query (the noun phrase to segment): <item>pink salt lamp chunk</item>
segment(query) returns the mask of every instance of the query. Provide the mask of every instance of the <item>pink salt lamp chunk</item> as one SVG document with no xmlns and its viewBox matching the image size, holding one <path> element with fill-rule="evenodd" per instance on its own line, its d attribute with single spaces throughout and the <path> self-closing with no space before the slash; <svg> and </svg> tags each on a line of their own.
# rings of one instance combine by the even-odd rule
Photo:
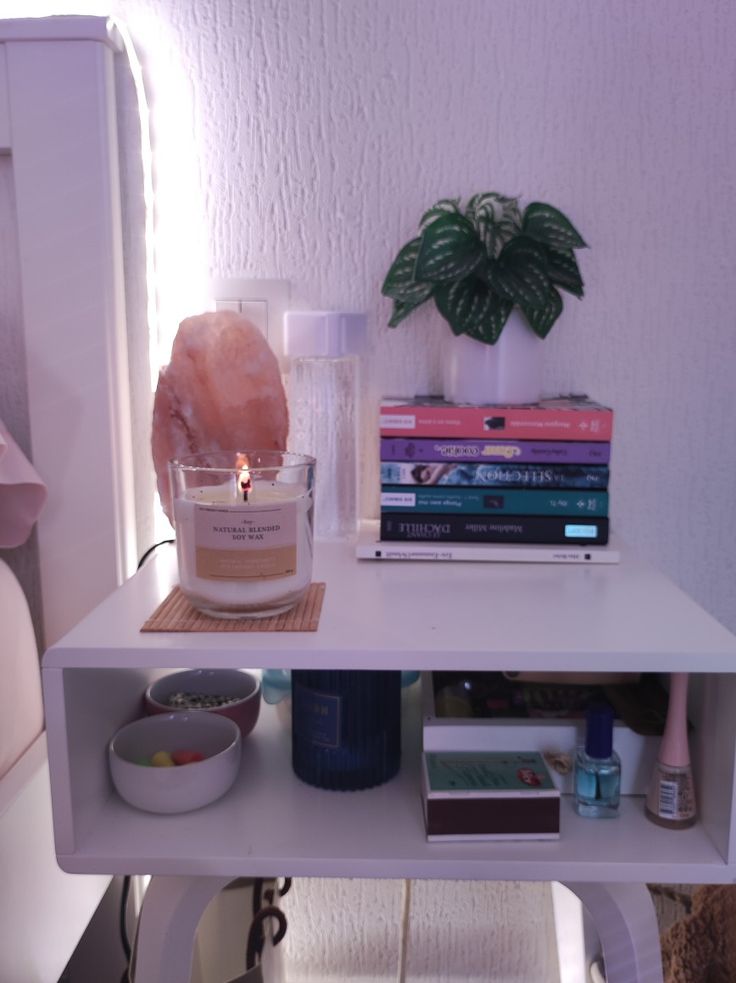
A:
<svg viewBox="0 0 736 983">
<path fill-rule="evenodd" d="M 158 490 L 163 509 L 173 525 L 171 495 L 167 466 L 170 459 L 200 452 L 224 450 L 270 449 L 285 450 L 288 431 L 288 408 L 277 359 L 261 332 L 246 317 L 231 311 L 221 311 L 189 317 L 181 322 L 173 344 L 170 362 L 160 372 L 153 407 L 152 450 Z"/>
</svg>

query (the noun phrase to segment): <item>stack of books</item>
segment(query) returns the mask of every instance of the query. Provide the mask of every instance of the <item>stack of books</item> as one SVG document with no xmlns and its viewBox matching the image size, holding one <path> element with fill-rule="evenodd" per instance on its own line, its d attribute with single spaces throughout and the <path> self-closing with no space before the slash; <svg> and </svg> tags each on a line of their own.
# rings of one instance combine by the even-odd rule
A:
<svg viewBox="0 0 736 983">
<path fill-rule="evenodd" d="M 381 479 L 380 542 L 566 546 L 599 547 L 609 543 L 609 485 L 613 411 L 585 396 L 565 396 L 520 406 L 471 406 L 430 398 L 411 400 L 383 399 L 380 412 Z"/>
</svg>

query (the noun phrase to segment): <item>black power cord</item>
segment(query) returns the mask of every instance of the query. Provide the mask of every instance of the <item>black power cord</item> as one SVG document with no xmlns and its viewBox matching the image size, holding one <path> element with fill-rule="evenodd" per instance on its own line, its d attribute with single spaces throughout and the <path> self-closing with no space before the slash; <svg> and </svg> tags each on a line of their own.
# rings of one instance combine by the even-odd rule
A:
<svg viewBox="0 0 736 983">
<path fill-rule="evenodd" d="M 131 883 L 131 875 L 124 875 L 123 880 L 120 904 L 119 927 L 121 943 L 125 955 L 126 961 L 129 965 L 131 954 L 131 947 L 127 930 L 127 905 Z M 127 975 L 127 966 L 122 980 L 125 980 Z"/>
<path fill-rule="evenodd" d="M 166 539 L 152 545 L 144 552 L 137 564 L 137 570 L 140 570 L 144 563 L 155 550 L 160 546 L 175 543 L 175 539 L 171 538 L 172 539 Z"/>
</svg>

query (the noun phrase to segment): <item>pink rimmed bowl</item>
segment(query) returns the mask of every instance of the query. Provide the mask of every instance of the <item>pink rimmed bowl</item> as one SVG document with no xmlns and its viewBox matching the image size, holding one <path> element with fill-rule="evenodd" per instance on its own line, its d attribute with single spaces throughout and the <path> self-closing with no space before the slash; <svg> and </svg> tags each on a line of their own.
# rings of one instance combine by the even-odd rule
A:
<svg viewBox="0 0 736 983">
<path fill-rule="evenodd" d="M 149 714 L 184 712 L 196 715 L 206 713 L 229 718 L 237 724 L 244 739 L 255 727 L 259 716 L 261 703 L 261 685 L 258 677 L 243 670 L 233 669 L 192 669 L 165 675 L 149 686 L 144 693 L 144 710 Z M 168 703 L 170 696 L 181 693 L 191 693 L 206 696 L 223 696 L 236 698 L 233 702 L 214 708 L 194 708 L 178 709 Z"/>
</svg>

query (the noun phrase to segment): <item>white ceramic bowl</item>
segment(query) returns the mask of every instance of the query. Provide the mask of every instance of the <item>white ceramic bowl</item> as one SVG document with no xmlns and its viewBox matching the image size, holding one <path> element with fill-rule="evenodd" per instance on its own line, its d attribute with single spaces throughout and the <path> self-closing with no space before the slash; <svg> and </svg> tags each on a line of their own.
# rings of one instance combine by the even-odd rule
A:
<svg viewBox="0 0 736 983">
<path fill-rule="evenodd" d="M 238 698 L 233 702 L 217 708 L 194 708 L 183 711 L 195 714 L 206 712 L 228 717 L 238 723 L 243 739 L 252 731 L 259 717 L 261 701 L 261 684 L 259 678 L 243 670 L 231 669 L 194 669 L 184 670 L 163 676 L 149 686 L 144 695 L 144 709 L 149 714 L 175 712 L 168 702 L 169 697 L 178 693 L 194 693 L 206 696 L 218 695 Z"/>
<path fill-rule="evenodd" d="M 220 798 L 232 786 L 239 769 L 242 742 L 239 727 L 229 718 L 209 713 L 190 713 L 179 711 L 138 719 L 122 727 L 109 742 L 108 757 L 112 781 L 119 795 L 132 806 L 151 812 L 165 814 L 181 813 L 199 808 Z M 161 750 L 172 752 L 185 750 L 198 751 L 206 755 L 204 760 L 173 767 L 157 767 L 139 763 Z"/>
</svg>

